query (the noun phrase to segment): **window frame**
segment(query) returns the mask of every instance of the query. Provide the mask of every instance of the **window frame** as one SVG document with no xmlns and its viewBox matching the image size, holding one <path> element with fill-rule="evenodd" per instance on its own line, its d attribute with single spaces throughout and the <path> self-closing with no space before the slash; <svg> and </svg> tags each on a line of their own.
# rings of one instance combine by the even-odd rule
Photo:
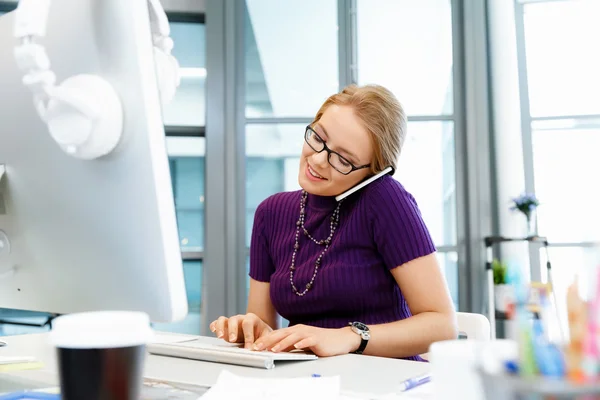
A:
<svg viewBox="0 0 600 400">
<path fill-rule="evenodd" d="M 181 250 L 181 256 L 183 263 L 183 268 L 185 268 L 185 262 L 201 262 L 201 282 L 194 282 L 200 286 L 200 314 L 201 324 L 196 330 L 201 334 L 206 334 L 204 319 L 204 315 L 206 309 L 204 305 L 205 299 L 205 290 L 209 286 L 205 284 L 206 280 L 206 250 L 196 251 L 189 251 Z M 165 138 L 206 138 L 206 125 L 187 125 L 183 126 L 177 125 L 170 125 L 164 124 Z M 174 12 L 166 11 L 167 18 L 170 23 L 187 23 L 204 25 L 206 30 L 206 13 L 190 12 Z M 206 238 L 206 217 L 203 229 L 205 233 L 204 237 Z M 204 96 L 208 98 L 208 89 L 205 89 Z M 204 208 L 204 215 L 208 214 L 206 205 Z M 175 182 L 173 182 L 173 192 L 175 195 Z M 169 160 L 170 168 L 174 164 Z M 205 165 L 205 177 L 206 175 L 206 163 Z M 206 242 L 203 247 L 206 249 Z M 205 157 L 205 164 L 206 162 L 206 154 Z"/>
<path fill-rule="evenodd" d="M 480 272 L 478 265 L 484 266 L 484 253 L 478 248 L 476 241 L 494 228 L 492 220 L 481 223 L 478 214 L 485 213 L 482 205 L 491 203 L 493 180 L 488 160 L 490 160 L 489 133 L 489 118 L 487 106 L 471 107 L 468 119 L 466 100 L 472 96 L 479 98 L 474 104 L 484 104 L 488 97 L 487 90 L 487 57 L 485 53 L 487 44 L 485 36 L 480 34 L 486 30 L 485 25 L 465 24 L 473 14 L 485 18 L 485 6 L 465 7 L 463 0 L 450 0 L 451 4 L 453 58 L 453 110 L 452 114 L 426 115 L 408 115 L 408 122 L 431 122 L 452 121 L 454 133 L 454 156 L 456 195 L 455 213 L 456 221 L 456 244 L 436 246 L 441 257 L 454 252 L 458 257 L 458 306 L 460 310 L 482 312 L 481 308 L 483 293 L 476 292 L 471 288 L 478 287 L 483 278 L 483 267 Z M 357 0 L 338 0 L 338 45 L 339 89 L 357 82 L 358 76 L 357 66 L 358 44 L 357 19 Z M 314 116 L 284 117 L 245 117 L 245 93 L 242 93 L 242 114 L 238 122 L 245 127 L 252 124 L 289 124 L 310 122 Z M 472 36 L 483 38 L 473 43 L 466 43 L 464 31 L 469 29 L 477 33 Z M 477 79 L 465 81 L 465 69 L 477 72 Z M 469 165 L 481 165 L 481 175 L 469 174 Z M 481 158 L 469 156 L 468 147 L 476 147 Z M 485 137 L 481 139 L 475 139 L 476 132 L 483 132 Z M 242 0 L 239 13 L 245 12 L 246 3 Z M 468 188 L 476 189 L 476 195 L 469 194 Z M 237 288 L 246 287 L 244 278 L 244 285 L 237 283 Z M 473 89 L 480 89 L 480 93 L 474 94 Z M 463 89 L 464 84 L 469 84 L 467 90 Z M 245 80 L 239 83 L 245 87 Z M 245 253 L 249 249 L 244 245 Z M 470 59 L 465 63 L 465 56 Z"/>
<path fill-rule="evenodd" d="M 206 137 L 206 126 L 197 125 L 193 126 L 164 125 L 165 137 Z M 190 23 L 206 25 L 206 13 L 166 12 L 169 23 Z M 182 259 L 185 261 L 203 261 L 205 253 L 204 251 L 182 251 Z"/>
<path fill-rule="evenodd" d="M 525 32 L 525 9 L 528 4 L 534 4 L 547 3 L 565 0 L 514 0 L 515 22 L 517 45 L 517 55 L 521 119 L 525 184 L 525 191 L 536 195 L 533 147 L 533 126 L 535 122 L 542 121 L 570 119 L 579 122 L 584 122 L 588 120 L 600 119 L 600 114 L 591 115 L 586 114 L 575 115 L 531 116 L 530 105 L 527 59 Z M 540 250 L 542 245 L 538 243 L 529 243 L 529 254 L 531 281 L 542 281 L 546 266 L 541 264 Z M 548 248 L 555 248 L 562 247 L 583 248 L 600 246 L 600 242 L 586 241 L 552 242 L 549 237 Z"/>
</svg>

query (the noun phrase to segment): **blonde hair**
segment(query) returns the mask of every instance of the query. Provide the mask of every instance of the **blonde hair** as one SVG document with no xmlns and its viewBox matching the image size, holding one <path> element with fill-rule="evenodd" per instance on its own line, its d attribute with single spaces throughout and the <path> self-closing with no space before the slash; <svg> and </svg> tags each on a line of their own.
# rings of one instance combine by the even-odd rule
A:
<svg viewBox="0 0 600 400">
<path fill-rule="evenodd" d="M 396 167 L 406 135 L 406 115 L 401 105 L 395 96 L 387 89 L 378 85 L 367 85 L 363 86 L 349 85 L 340 92 L 329 97 L 323 104 L 316 115 L 313 124 L 319 121 L 327 108 L 333 104 L 352 107 L 356 116 L 360 119 L 371 137 L 374 149 L 374 155 L 371 165 L 371 173 L 377 173 L 390 166 Z"/>
</svg>

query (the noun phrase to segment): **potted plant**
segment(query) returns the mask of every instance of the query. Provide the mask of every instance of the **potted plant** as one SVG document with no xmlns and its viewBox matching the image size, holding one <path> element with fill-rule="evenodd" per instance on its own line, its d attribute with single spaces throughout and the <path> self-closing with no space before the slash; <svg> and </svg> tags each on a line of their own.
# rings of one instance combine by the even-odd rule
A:
<svg viewBox="0 0 600 400">
<path fill-rule="evenodd" d="M 508 267 L 506 263 L 494 258 L 492 266 L 494 285 L 494 292 L 495 306 L 496 310 L 502 313 L 506 313 L 509 305 L 512 301 L 512 287 L 508 282 Z"/>
<path fill-rule="evenodd" d="M 531 237 L 536 235 L 536 220 L 535 216 L 537 208 L 540 204 L 538 199 L 532 194 L 523 194 L 511 200 L 513 204 L 511 210 L 517 211 L 522 213 L 526 217 L 527 223 L 527 236 Z"/>
</svg>

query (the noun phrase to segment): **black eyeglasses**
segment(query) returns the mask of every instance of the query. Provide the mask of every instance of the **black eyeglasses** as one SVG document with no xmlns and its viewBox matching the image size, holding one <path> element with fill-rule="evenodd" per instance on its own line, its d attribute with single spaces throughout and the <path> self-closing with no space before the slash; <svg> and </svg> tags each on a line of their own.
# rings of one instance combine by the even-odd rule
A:
<svg viewBox="0 0 600 400">
<path fill-rule="evenodd" d="M 305 141 L 315 152 L 319 153 L 325 150 L 328 154 L 328 162 L 332 167 L 343 175 L 347 175 L 356 170 L 370 167 L 370 164 L 359 166 L 354 165 L 340 154 L 328 148 L 325 142 L 310 126 L 306 126 L 305 135 Z"/>
</svg>

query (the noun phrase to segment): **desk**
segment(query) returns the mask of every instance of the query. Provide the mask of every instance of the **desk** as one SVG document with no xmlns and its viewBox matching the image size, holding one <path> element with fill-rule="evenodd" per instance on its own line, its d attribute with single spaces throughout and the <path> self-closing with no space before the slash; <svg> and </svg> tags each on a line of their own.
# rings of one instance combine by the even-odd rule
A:
<svg viewBox="0 0 600 400">
<path fill-rule="evenodd" d="M 394 391 L 400 381 L 416 375 L 427 373 L 430 369 L 428 363 L 409 361 L 360 355 L 350 354 L 336 357 L 322 358 L 317 360 L 288 363 L 279 363 L 271 370 L 253 368 L 151 355 L 147 356 L 144 376 L 172 381 L 208 385 L 213 384 L 222 370 L 226 369 L 237 375 L 252 377 L 278 377 L 285 378 L 307 376 L 316 373 L 323 376 L 340 375 L 342 392 L 364 393 L 383 395 Z M 56 365 L 55 350 L 48 342 L 48 333 L 2 337 L 9 346 L 0 348 L 0 356 L 34 356 L 45 365 L 44 369 L 6 373 L 0 376 L 0 392 L 30 388 L 40 388 L 58 386 L 58 375 Z"/>
</svg>

